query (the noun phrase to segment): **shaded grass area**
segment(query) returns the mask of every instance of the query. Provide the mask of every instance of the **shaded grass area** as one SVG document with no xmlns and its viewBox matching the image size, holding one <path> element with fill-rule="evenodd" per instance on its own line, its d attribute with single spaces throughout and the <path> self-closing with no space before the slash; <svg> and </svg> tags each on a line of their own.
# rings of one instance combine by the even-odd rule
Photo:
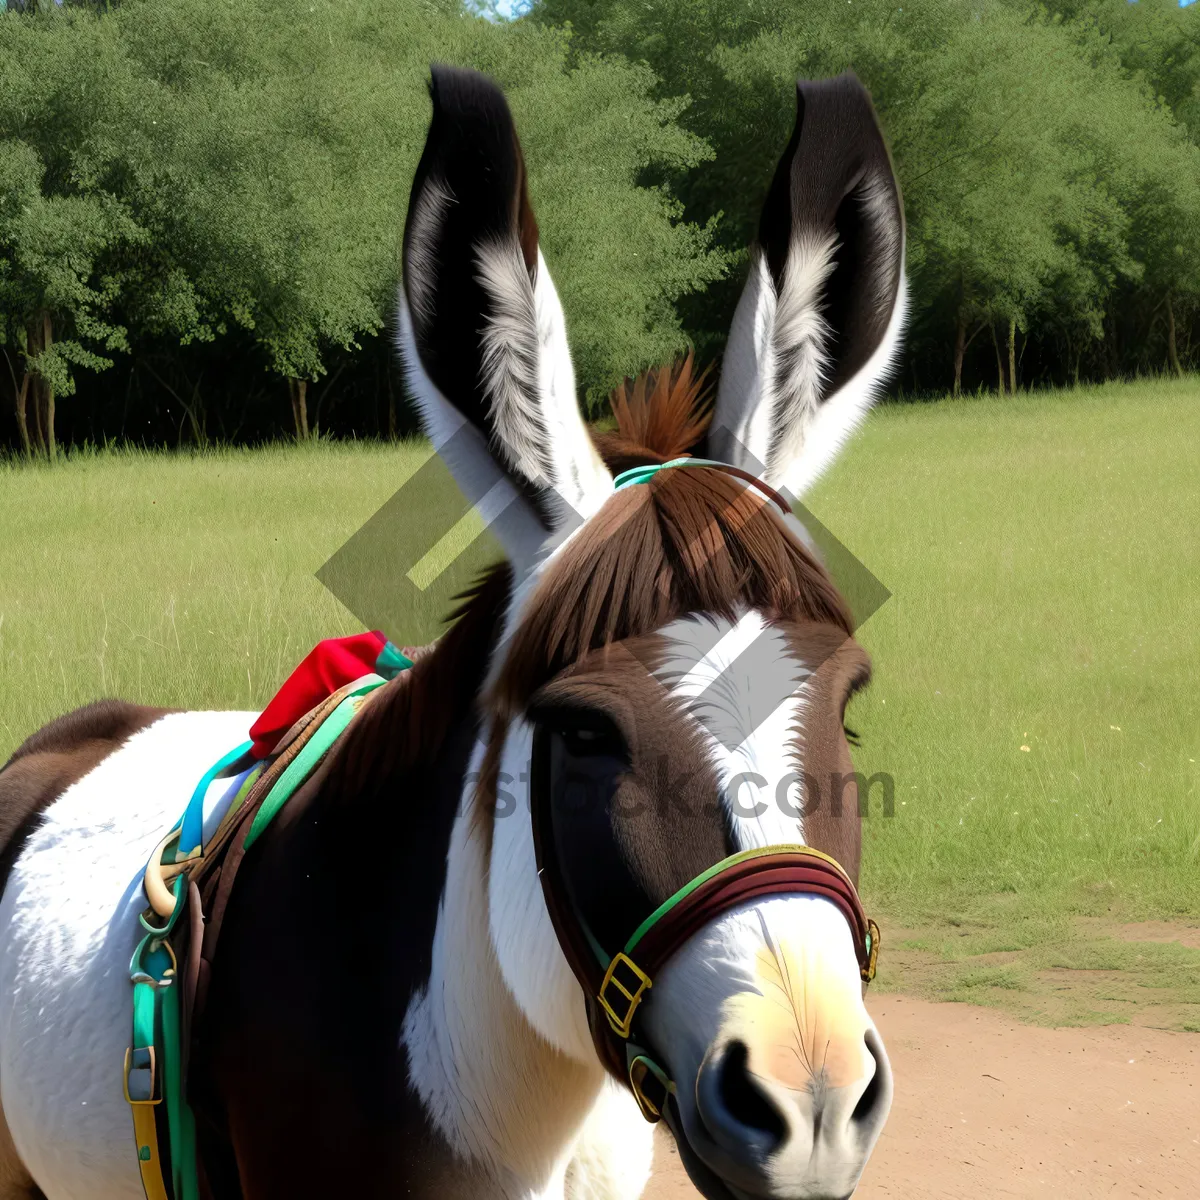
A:
<svg viewBox="0 0 1200 1200">
<path fill-rule="evenodd" d="M 1200 445 L 1200 384 L 1192 380 L 890 407 L 878 411 L 806 503 L 895 595 L 859 632 L 875 663 L 875 683 L 853 702 L 847 721 L 862 733 L 858 768 L 894 777 L 896 816 L 886 820 L 875 801 L 866 829 L 863 893 L 886 931 L 880 986 L 1002 1005 L 1032 1019 L 1060 1022 L 1128 1019 L 1142 1011 L 1177 1027 L 1200 1026 L 1200 950 L 1116 939 L 1109 927 L 1150 918 L 1182 922 L 1200 918 L 1200 700 L 1200 615 L 1196 447 Z M 393 446 L 330 444 L 184 456 L 135 452 L 82 453 L 54 466 L 0 465 L 0 759 L 54 715 L 104 694 L 185 707 L 260 707 L 317 640 L 363 628 L 313 574 L 416 472 L 430 452 L 423 442 Z M 415 601 L 395 636 L 418 643 L 436 634 L 446 599 L 441 592 Z M 412 488 L 399 514 L 416 529 L 438 523 L 438 489 Z"/>
<path fill-rule="evenodd" d="M 939 922 L 919 932 L 889 928 L 888 955 L 876 982 L 882 991 L 900 991 L 938 1000 L 970 1003 L 1002 1008 L 1035 1023 L 1058 1025 L 1127 1023 L 1200 1032 L 1200 948 L 1177 941 L 1150 942 L 1113 936 L 1115 927 L 1107 921 L 1090 925 L 1077 918 L 1020 914 L 1007 928 L 995 921 L 979 928 Z M 1179 926 L 1176 930 L 1186 937 L 1189 927 Z"/>
</svg>

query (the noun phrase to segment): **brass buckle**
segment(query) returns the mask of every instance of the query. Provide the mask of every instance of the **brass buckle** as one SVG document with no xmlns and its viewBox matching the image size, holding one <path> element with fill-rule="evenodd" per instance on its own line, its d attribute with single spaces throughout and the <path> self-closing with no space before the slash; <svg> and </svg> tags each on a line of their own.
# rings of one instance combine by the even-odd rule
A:
<svg viewBox="0 0 1200 1200">
<path fill-rule="evenodd" d="M 626 1039 L 630 1036 L 634 1014 L 645 993 L 652 985 L 651 979 L 624 952 L 619 952 L 610 963 L 598 994 L 598 1000 L 613 1029 L 621 1038 Z M 636 987 L 632 992 L 616 974 L 619 968 L 627 969 L 636 979 Z M 623 1005 L 624 1013 L 618 1012 L 609 996 L 611 989 L 619 994 L 614 1003 Z"/>
<path fill-rule="evenodd" d="M 631 1089 L 643 1117 L 650 1123 L 661 1121 L 668 1097 L 675 1091 L 675 1085 L 653 1061 L 642 1055 L 637 1055 L 630 1063 L 629 1072 Z"/>
<path fill-rule="evenodd" d="M 868 918 L 868 957 L 866 965 L 861 968 L 861 977 L 864 983 L 869 983 L 875 978 L 880 947 L 880 932 L 876 923 Z"/>
<path fill-rule="evenodd" d="M 127 1048 L 124 1059 L 123 1084 L 125 1098 L 130 1105 L 156 1105 L 161 1103 L 161 1096 L 156 1096 L 157 1077 L 155 1048 L 151 1046 L 142 1048 Z M 133 1071 L 148 1071 L 149 1079 L 149 1099 L 135 1099 L 131 1096 L 129 1086 L 130 1076 Z"/>
</svg>

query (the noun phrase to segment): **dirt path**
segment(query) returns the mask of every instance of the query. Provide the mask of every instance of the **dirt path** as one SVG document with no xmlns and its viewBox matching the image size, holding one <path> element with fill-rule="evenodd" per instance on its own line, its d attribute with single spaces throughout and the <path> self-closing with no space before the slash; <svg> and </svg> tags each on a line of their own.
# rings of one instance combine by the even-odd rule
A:
<svg viewBox="0 0 1200 1200">
<path fill-rule="evenodd" d="M 1106 1198 L 1194 1196 L 1200 1176 L 1200 1035 L 1126 1026 L 1050 1029 L 1022 1025 L 989 1009 L 880 995 L 871 1005 L 897 1075 L 897 1093 L 891 1116 L 855 1200 L 989 1200 L 1014 1197 L 1050 1197 L 1083 1200 Z M 659 1169 L 644 1200 L 696 1200 L 672 1146 L 660 1143 Z"/>
</svg>

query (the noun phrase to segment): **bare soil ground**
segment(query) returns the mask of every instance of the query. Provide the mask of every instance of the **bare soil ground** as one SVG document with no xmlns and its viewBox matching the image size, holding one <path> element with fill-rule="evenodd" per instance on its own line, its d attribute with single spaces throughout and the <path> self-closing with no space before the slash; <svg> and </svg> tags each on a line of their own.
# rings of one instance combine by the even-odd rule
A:
<svg viewBox="0 0 1200 1200">
<path fill-rule="evenodd" d="M 1127 1025 L 1055 1029 L 1024 1025 L 993 1009 L 880 994 L 870 1004 L 895 1070 L 897 1089 L 891 1117 L 855 1197 L 861 1200 L 988 1200 L 1015 1197 L 1060 1197 L 1068 1200 L 1104 1198 L 1194 1196 L 1200 1176 L 1200 1035 Z M 693 1200 L 696 1196 L 668 1139 L 660 1141 L 658 1168 L 644 1200 Z"/>
</svg>

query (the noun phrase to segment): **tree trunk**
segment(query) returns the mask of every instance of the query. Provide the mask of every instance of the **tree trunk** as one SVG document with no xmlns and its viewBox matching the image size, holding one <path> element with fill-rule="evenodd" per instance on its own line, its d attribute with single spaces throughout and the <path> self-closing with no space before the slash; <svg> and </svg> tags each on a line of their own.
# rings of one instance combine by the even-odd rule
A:
<svg viewBox="0 0 1200 1200">
<path fill-rule="evenodd" d="M 1010 394 L 1015 394 L 1016 388 L 1016 363 L 1015 346 L 1016 326 L 1015 319 L 1010 318 L 1008 333 L 1008 382 Z"/>
<path fill-rule="evenodd" d="M 31 368 L 31 363 L 40 353 L 42 346 L 42 328 L 40 322 L 32 321 L 26 326 L 25 370 L 22 387 L 27 406 L 26 413 L 32 408 L 32 430 L 29 430 L 32 455 L 39 457 L 45 455 L 46 449 L 43 424 L 44 418 L 40 382 L 36 367 Z M 27 431 L 29 423 L 27 414 L 26 419 Z"/>
<path fill-rule="evenodd" d="M 954 369 L 953 396 L 958 397 L 961 392 L 961 382 L 963 361 L 966 348 L 966 316 L 960 308 L 957 321 L 954 355 Z"/>
<path fill-rule="evenodd" d="M 55 425 L 55 393 L 48 381 L 43 376 L 40 380 L 44 406 L 44 423 L 47 455 L 52 462 L 56 455 Z M 46 311 L 43 315 L 43 338 L 42 353 L 48 351 L 53 343 L 52 319 Z"/>
<path fill-rule="evenodd" d="M 1166 307 L 1168 331 L 1167 346 L 1169 363 L 1176 376 L 1181 377 L 1183 373 L 1178 354 L 1176 336 L 1176 326 L 1171 294 L 1168 290 L 1166 297 Z"/>
<path fill-rule="evenodd" d="M 998 394 L 1003 395 L 1005 391 L 1005 383 L 1004 366 L 1000 348 L 996 335 L 994 322 L 989 322 L 989 327 L 991 331 L 996 357 L 998 376 Z"/>
<path fill-rule="evenodd" d="M 307 380 L 292 378 L 288 378 L 288 384 L 293 413 L 296 436 L 298 440 L 308 440 L 309 432 L 307 408 Z"/>
<path fill-rule="evenodd" d="M 31 393 L 34 421 L 34 440 L 36 452 L 40 458 L 46 454 L 46 446 L 44 432 L 44 415 L 40 392 L 40 383 L 35 375 L 32 382 Z"/>
<path fill-rule="evenodd" d="M 35 366 L 33 370 L 29 370 L 29 360 L 38 358 L 49 350 L 53 344 L 52 320 L 48 312 L 43 312 L 40 318 L 27 327 L 26 359 L 27 363 L 26 376 L 27 396 L 32 402 L 34 421 L 34 436 L 31 440 L 37 454 L 53 459 L 57 451 L 54 431 L 55 409 L 54 391 L 44 376 Z"/>
<path fill-rule="evenodd" d="M 22 445 L 23 452 L 27 458 L 32 456 L 33 450 L 29 434 L 26 410 L 30 378 L 29 371 L 25 371 L 20 385 L 15 392 L 15 412 Z"/>
</svg>

